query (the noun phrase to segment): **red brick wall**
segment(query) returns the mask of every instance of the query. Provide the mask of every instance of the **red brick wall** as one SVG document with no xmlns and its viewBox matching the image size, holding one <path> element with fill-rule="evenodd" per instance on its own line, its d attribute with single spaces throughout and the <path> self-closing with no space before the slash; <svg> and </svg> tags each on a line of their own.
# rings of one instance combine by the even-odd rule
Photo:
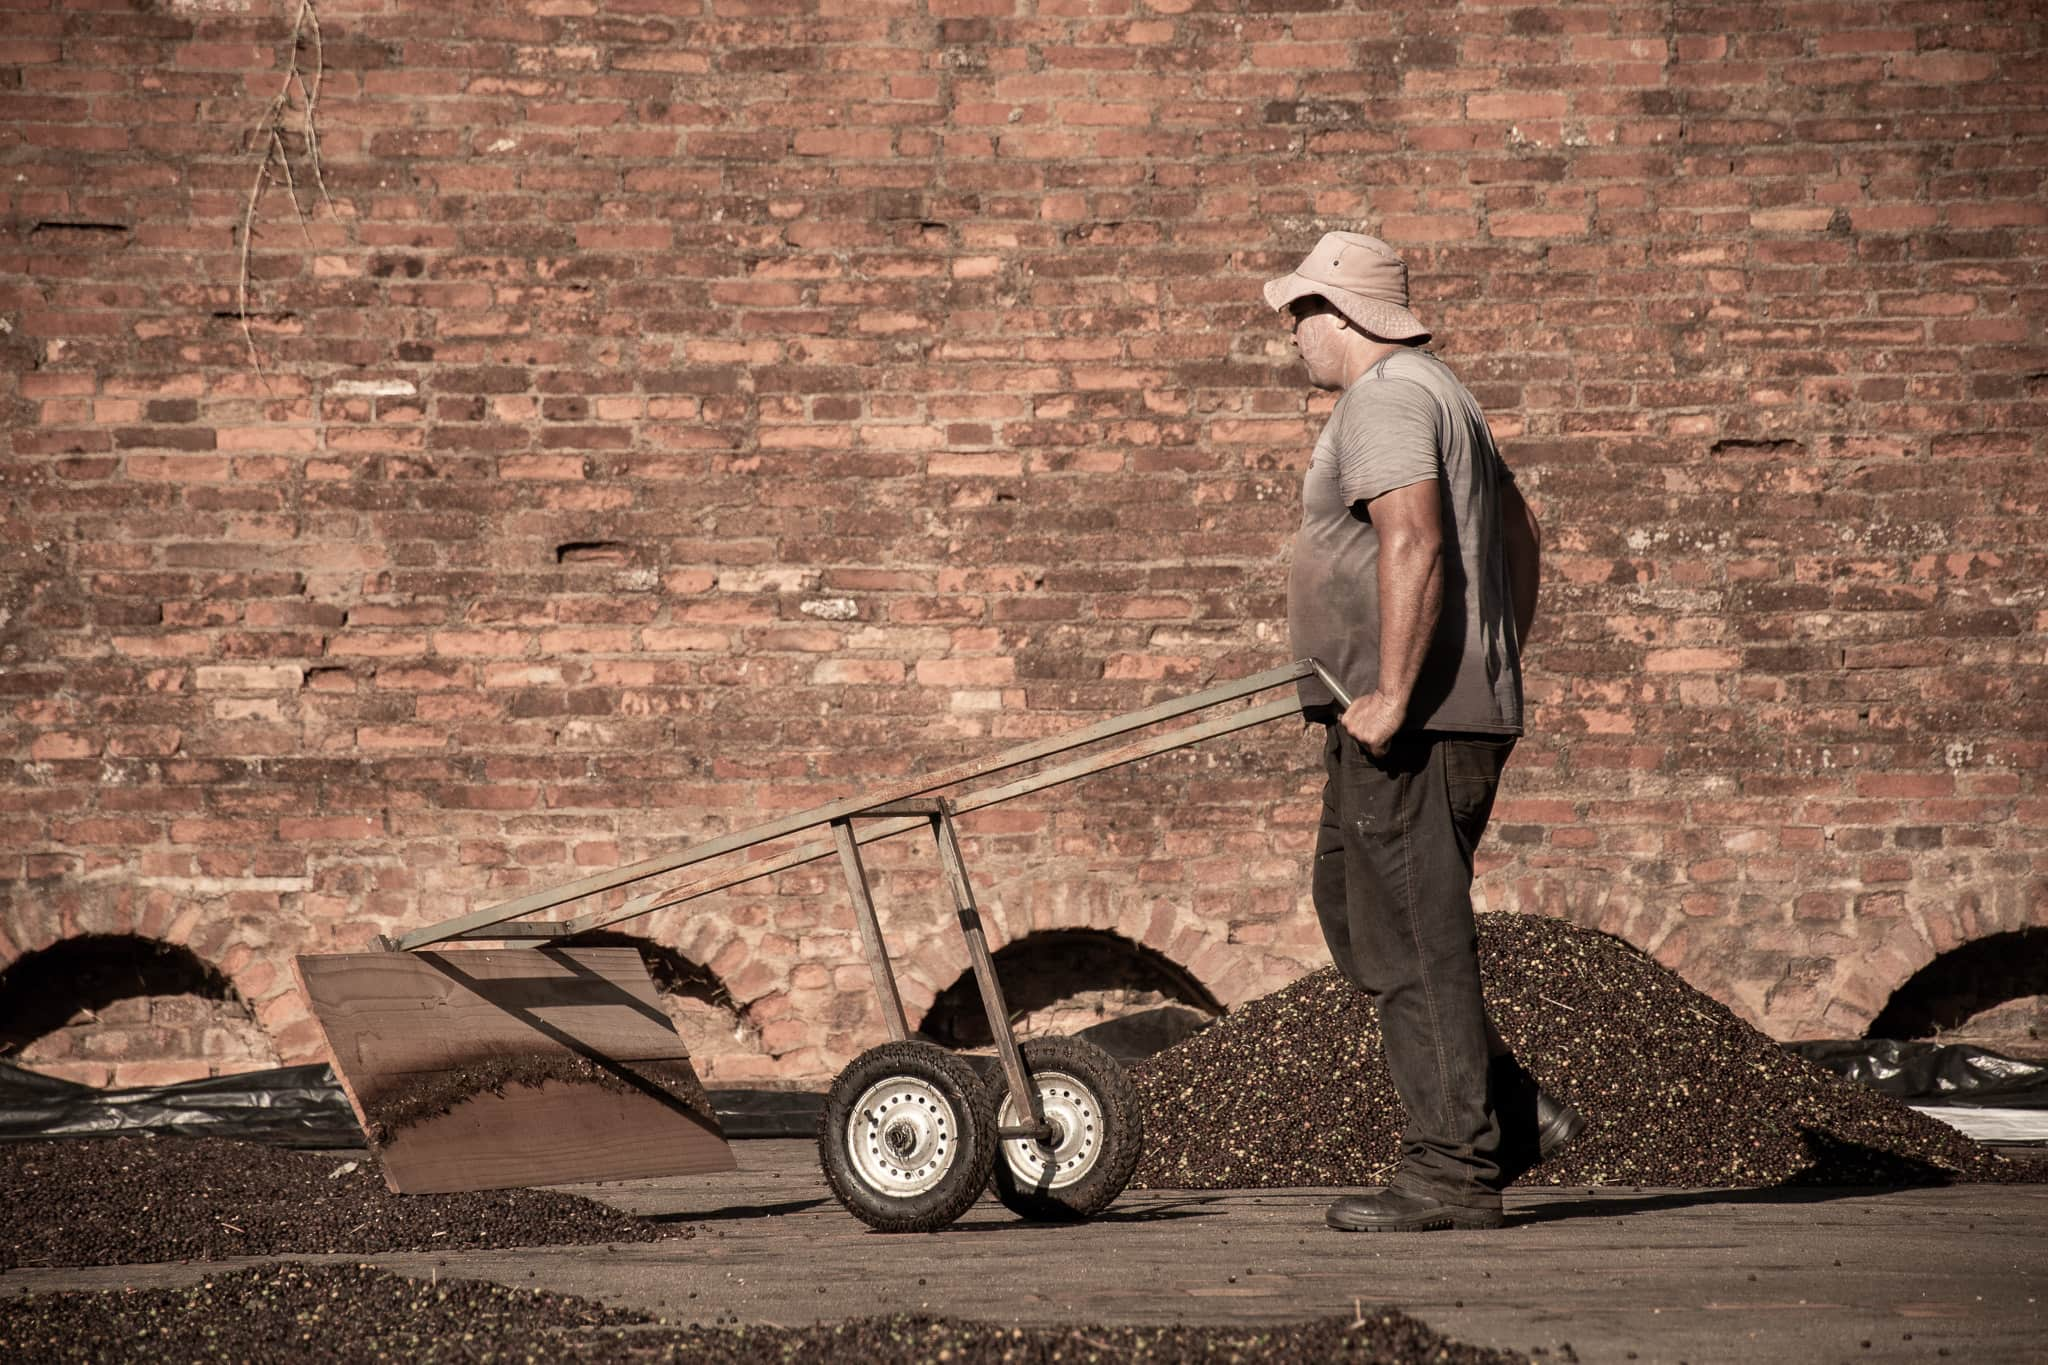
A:
<svg viewBox="0 0 2048 1365">
<path fill-rule="evenodd" d="M 286 55 L 293 0 L 0 0 L 0 409 L 6 425 L 0 964 L 78 932 L 140 933 L 185 944 L 228 975 L 288 1061 L 317 1046 L 288 985 L 291 952 L 338 948 L 1282 661 L 1284 563 L 1300 470 L 1327 401 L 1305 391 L 1256 288 L 1328 228 L 1373 229 L 1409 252 L 1419 308 L 1482 400 L 1547 523 L 1549 576 L 1531 666 L 1533 734 L 1516 756 L 1481 883 L 1487 903 L 1615 930 L 1779 1036 L 1856 1033 L 1910 973 L 1959 941 L 2047 921 L 2048 553 L 2044 553 L 2048 67 L 2035 4 L 1338 5 L 1311 0 L 709 0 L 689 5 L 321 0 L 320 188 L 300 137 L 287 137 L 304 229 L 280 180 L 263 191 L 247 270 L 258 376 L 236 317 L 240 227 Z M 1315 786 L 1313 745 L 1278 726 L 974 818 L 970 852 L 1000 938 L 1054 925 L 1110 928 L 1167 952 L 1227 1003 L 1264 991 L 1321 960 L 1304 886 Z M 764 1044 L 754 1072 L 815 1076 L 879 1033 L 847 912 L 823 863 L 645 926 L 722 976 Z M 961 969 L 926 852 L 876 858 L 914 1014 Z"/>
</svg>

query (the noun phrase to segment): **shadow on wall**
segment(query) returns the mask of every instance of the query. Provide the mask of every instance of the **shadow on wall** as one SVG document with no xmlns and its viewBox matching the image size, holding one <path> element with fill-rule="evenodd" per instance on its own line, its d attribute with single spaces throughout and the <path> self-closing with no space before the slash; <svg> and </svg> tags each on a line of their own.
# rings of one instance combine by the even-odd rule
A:
<svg viewBox="0 0 2048 1365">
<path fill-rule="evenodd" d="M 1865 1036 L 1872 1039 L 1933 1039 L 1946 1043 L 1968 1043 L 2010 1055 L 2033 1058 L 2048 1056 L 2048 928 L 2028 928 L 1986 936 L 1940 955 L 1898 988 L 1869 1026 Z"/>
<path fill-rule="evenodd" d="M 724 1079 L 722 1061 L 757 1058 L 762 1052 L 758 1030 L 715 972 L 669 947 L 642 936 L 613 931 L 600 931 L 577 936 L 574 947 L 630 947 L 638 950 L 656 988 L 660 1002 L 689 1052 L 694 1070 L 708 1086 Z"/>
<path fill-rule="evenodd" d="M 86 1084 L 158 1084 L 274 1065 L 278 1060 L 266 1034 L 226 977 L 185 948 L 136 935 L 84 935 L 23 956 L 0 973 L 0 1055 L 22 1066 Z"/>
<path fill-rule="evenodd" d="M 1215 998 L 1186 969 L 1155 950 L 1111 932 L 1092 930 L 1054 930 L 1037 932 L 1005 945 L 993 955 L 1014 1031 L 1021 1037 L 1072 1035 L 1089 1029 L 1089 1040 L 1126 1059 L 1151 1055 L 1205 1026 L 1224 1011 Z M 971 970 L 940 992 L 918 1029 L 922 1035 L 953 1049 L 991 1047 L 993 1037 Z"/>
</svg>

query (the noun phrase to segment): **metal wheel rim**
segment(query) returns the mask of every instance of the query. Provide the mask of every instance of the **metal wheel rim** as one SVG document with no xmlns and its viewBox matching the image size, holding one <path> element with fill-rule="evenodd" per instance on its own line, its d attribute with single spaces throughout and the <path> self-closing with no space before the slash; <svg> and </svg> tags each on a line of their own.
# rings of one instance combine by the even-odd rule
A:
<svg viewBox="0 0 2048 1365">
<path fill-rule="evenodd" d="M 927 1192 L 942 1182 L 959 1159 L 959 1116 L 955 1106 L 937 1086 L 917 1077 L 896 1075 L 867 1088 L 854 1107 L 846 1131 L 847 1148 L 855 1173 L 871 1188 L 890 1198 L 908 1198 Z"/>
<path fill-rule="evenodd" d="M 1103 1148 L 1102 1106 L 1094 1090 L 1069 1073 L 1040 1070 L 1032 1075 L 1044 1116 L 1056 1129 L 1056 1145 L 1050 1149 L 1034 1139 L 1013 1139 L 1003 1142 L 1003 1157 L 1020 1186 L 1043 1191 L 1063 1189 L 1085 1179 L 1099 1162 Z M 1001 1127 L 1028 1121 L 1016 1113 L 1014 1098 L 1006 1093 L 999 1111 Z"/>
</svg>

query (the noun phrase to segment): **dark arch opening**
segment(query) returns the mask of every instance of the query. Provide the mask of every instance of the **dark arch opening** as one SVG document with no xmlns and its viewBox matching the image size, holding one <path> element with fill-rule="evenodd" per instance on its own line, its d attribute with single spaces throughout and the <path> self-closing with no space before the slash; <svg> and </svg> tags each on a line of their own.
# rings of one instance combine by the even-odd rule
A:
<svg viewBox="0 0 2048 1365">
<path fill-rule="evenodd" d="M 2041 1031 L 2048 992 L 2048 928 L 2029 928 L 1987 936 L 1943 953 L 1900 986 L 1866 1031 L 1869 1038 L 1916 1039 L 1963 1032 L 1987 1031 L 1987 1037 L 1967 1039 L 1988 1046 L 2031 1046 L 2038 1051 L 2044 1044 Z M 2012 1017 L 1986 1031 L 1980 1028 L 1993 1013 Z"/>
<path fill-rule="evenodd" d="M 568 947 L 630 947 L 639 951 L 665 1011 L 684 1044 L 701 1078 L 711 1085 L 720 1079 L 720 1058 L 736 1059 L 754 1057 L 760 1052 L 759 1030 L 716 973 L 671 947 L 641 936 L 617 931 L 596 931 L 576 936 Z"/>
<path fill-rule="evenodd" d="M 744 1013 L 716 973 L 672 948 L 644 937 L 617 931 L 604 930 L 580 934 L 564 946 L 573 947 L 630 947 L 638 950 L 659 993 L 693 1000 L 742 1017 Z"/>
<path fill-rule="evenodd" d="M 228 1003 L 247 1013 L 247 1007 L 226 976 L 183 947 L 136 935 L 83 935 L 22 956 L 0 973 L 0 1055 L 13 1055 L 85 1014 L 95 1016 L 118 1002 L 136 997 L 187 996 Z"/>
<path fill-rule="evenodd" d="M 1157 951 L 1111 932 L 1094 930 L 1040 930 L 1006 945 L 993 955 L 1013 1027 L 1022 1033 L 1082 1031 L 1119 1056 L 1143 1056 L 1179 1040 L 1223 1012 L 1220 1003 L 1185 968 Z M 986 1047 L 994 1042 L 980 995 L 970 969 L 937 996 L 918 1032 L 952 1049 Z M 1097 1022 L 1078 1029 L 1073 1026 L 1093 1017 Z"/>
</svg>

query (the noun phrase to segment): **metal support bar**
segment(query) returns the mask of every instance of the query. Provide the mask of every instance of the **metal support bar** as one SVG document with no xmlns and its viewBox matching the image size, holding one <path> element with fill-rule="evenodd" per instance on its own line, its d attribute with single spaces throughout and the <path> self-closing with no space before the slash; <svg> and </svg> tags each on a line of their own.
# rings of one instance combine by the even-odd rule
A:
<svg viewBox="0 0 2048 1365">
<path fill-rule="evenodd" d="M 987 760 L 950 767 L 903 781 L 874 797 L 857 796 L 744 829 L 698 845 L 523 896 L 408 933 L 399 939 L 399 947 L 409 950 L 446 940 L 467 931 L 500 923 L 805 830 L 894 801 L 920 795 L 1060 753 L 1290 682 L 1314 671 L 1311 662 L 1304 660 L 1012 749 Z"/>
<path fill-rule="evenodd" d="M 546 940 L 568 936 L 572 929 L 567 923 L 547 921 L 520 921 L 464 931 L 450 936 L 448 941 L 475 940 Z"/>
<path fill-rule="evenodd" d="M 912 817 L 919 819 L 928 818 L 938 812 L 941 798 L 924 797 L 887 802 L 864 808 L 855 814 L 860 818 Z"/>
<path fill-rule="evenodd" d="M 1043 1130 L 1045 1122 L 1036 1089 L 1030 1082 L 1009 1023 L 1007 1007 L 993 963 L 958 843 L 948 803 L 943 803 L 931 821 L 941 860 L 953 893 L 961 929 L 1014 1106 L 1033 1130 Z"/>
<path fill-rule="evenodd" d="M 1045 770 L 1002 786 L 964 794 L 953 802 L 956 814 L 964 814 L 1205 740 L 1300 713 L 1296 699 L 1277 700 Z M 602 910 L 565 922 L 570 934 L 593 931 L 660 910 L 670 909 L 709 894 L 783 871 L 832 854 L 834 843 L 813 842 L 713 878 L 647 893 L 609 911 Z M 924 818 L 904 818 L 856 829 L 856 840 L 864 845 L 922 827 Z"/>
<path fill-rule="evenodd" d="M 907 1022 L 849 818 L 833 821 L 832 829 L 855 912 L 856 922 L 892 1041 L 903 1041 L 909 1037 Z"/>
</svg>

